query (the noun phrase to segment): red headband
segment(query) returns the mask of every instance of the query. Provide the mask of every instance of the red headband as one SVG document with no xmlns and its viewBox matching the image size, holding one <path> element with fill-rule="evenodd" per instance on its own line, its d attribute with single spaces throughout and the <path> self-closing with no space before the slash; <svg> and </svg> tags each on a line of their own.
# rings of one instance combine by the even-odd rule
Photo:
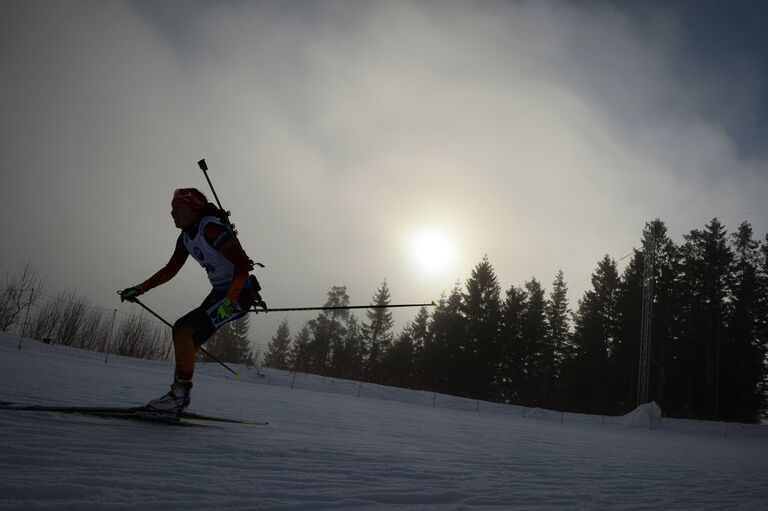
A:
<svg viewBox="0 0 768 511">
<path fill-rule="evenodd" d="M 203 208 L 208 202 L 206 197 L 198 190 L 194 188 L 188 188 L 184 189 L 176 189 L 173 195 L 173 200 L 178 201 L 192 209 L 197 210 Z"/>
</svg>

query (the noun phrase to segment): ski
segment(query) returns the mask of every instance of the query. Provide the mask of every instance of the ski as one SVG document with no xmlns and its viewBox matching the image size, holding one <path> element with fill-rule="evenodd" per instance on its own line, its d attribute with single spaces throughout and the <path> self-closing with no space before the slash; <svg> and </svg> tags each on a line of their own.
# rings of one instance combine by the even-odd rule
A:
<svg viewBox="0 0 768 511">
<path fill-rule="evenodd" d="M 152 416 L 148 414 L 142 414 L 138 408 L 102 407 L 47 406 L 37 405 L 27 405 L 11 403 L 0 403 L 0 411 L 43 412 L 84 415 L 105 418 L 110 418 L 167 424 L 167 425 L 190 426 L 198 427 L 206 425 L 187 422 L 182 422 L 178 416 L 159 416 L 161 415 Z"/>
<path fill-rule="evenodd" d="M 184 420 L 251 425 L 268 425 L 268 422 L 245 419 L 221 417 L 201 414 L 193 412 L 183 412 L 179 414 L 169 414 L 155 411 L 142 407 L 89 407 L 67 406 L 31 405 L 7 402 L 0 402 L 0 410 L 11 411 L 46 412 L 88 415 L 106 417 L 133 419 L 172 424 L 178 424 Z"/>
<path fill-rule="evenodd" d="M 184 419 L 201 421 L 227 423 L 235 424 L 256 425 L 260 426 L 269 425 L 269 422 L 249 419 L 219 417 L 200 414 L 193 412 L 184 412 L 179 416 Z"/>
</svg>

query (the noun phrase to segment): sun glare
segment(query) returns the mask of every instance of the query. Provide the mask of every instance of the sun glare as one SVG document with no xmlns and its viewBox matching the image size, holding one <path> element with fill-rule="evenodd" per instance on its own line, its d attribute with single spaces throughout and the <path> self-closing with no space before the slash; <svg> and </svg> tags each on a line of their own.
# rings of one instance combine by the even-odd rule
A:
<svg viewBox="0 0 768 511">
<path fill-rule="evenodd" d="M 419 270 L 434 275 L 438 274 L 448 269 L 454 261 L 456 253 L 455 245 L 446 234 L 437 229 L 431 228 L 422 228 L 411 233 L 408 244 L 411 257 L 418 266 Z"/>
</svg>

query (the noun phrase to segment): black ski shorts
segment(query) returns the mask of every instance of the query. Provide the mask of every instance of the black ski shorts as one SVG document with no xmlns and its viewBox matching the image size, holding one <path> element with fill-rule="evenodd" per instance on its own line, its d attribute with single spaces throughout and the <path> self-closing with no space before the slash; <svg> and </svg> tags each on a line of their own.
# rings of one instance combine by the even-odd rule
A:
<svg viewBox="0 0 768 511">
<path fill-rule="evenodd" d="M 205 299 L 200 306 L 181 317 L 175 323 L 173 327 L 174 335 L 179 330 L 186 327 L 191 327 L 193 340 L 196 347 L 200 346 L 208 340 L 223 324 L 216 327 L 208 316 L 207 310 L 220 301 L 226 296 L 226 291 L 219 291 L 213 290 Z M 251 289 L 247 288 L 242 290 L 237 301 L 243 311 L 234 315 L 226 321 L 229 322 L 244 316 L 254 303 L 254 298 Z"/>
</svg>

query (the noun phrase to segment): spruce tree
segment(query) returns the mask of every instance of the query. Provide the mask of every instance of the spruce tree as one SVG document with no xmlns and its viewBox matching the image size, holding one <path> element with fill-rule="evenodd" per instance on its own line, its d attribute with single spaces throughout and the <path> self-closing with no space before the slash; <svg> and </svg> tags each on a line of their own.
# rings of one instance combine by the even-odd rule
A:
<svg viewBox="0 0 768 511">
<path fill-rule="evenodd" d="M 521 316 L 521 334 L 520 347 L 518 354 L 522 371 L 520 390 L 522 403 L 532 406 L 541 406 L 546 396 L 551 375 L 551 368 L 554 362 L 554 352 L 548 344 L 546 336 L 547 332 L 545 309 L 545 292 L 541 285 L 536 279 L 532 279 L 525 283 L 527 301 Z"/>
<path fill-rule="evenodd" d="M 768 416 L 768 235 L 767 233 L 760 249 L 759 270 L 759 296 L 757 306 L 757 315 L 758 319 L 757 332 L 755 342 L 757 346 L 758 358 L 763 361 L 760 368 L 761 374 L 758 384 L 758 388 L 756 392 L 758 401 L 758 407 L 760 411 L 760 416 L 764 417 Z"/>
<path fill-rule="evenodd" d="M 468 381 L 470 395 L 482 399 L 489 399 L 500 370 L 499 328 L 501 317 L 500 287 L 494 270 L 486 255 L 475 268 L 466 283 L 466 291 L 463 295 L 463 310 L 466 321 L 467 336 L 464 357 L 469 369 L 470 381 Z"/>
<path fill-rule="evenodd" d="M 732 244 L 735 260 L 732 286 L 731 317 L 729 323 L 727 359 L 727 366 L 723 372 L 723 380 L 720 390 L 729 398 L 723 403 L 721 417 L 726 420 L 746 422 L 758 422 L 762 405 L 760 385 L 765 373 L 764 351 L 761 345 L 761 323 L 766 319 L 760 313 L 763 292 L 759 276 L 760 266 L 760 243 L 754 239 L 751 225 L 745 221 L 732 236 Z"/>
<path fill-rule="evenodd" d="M 462 313 L 462 296 L 458 282 L 448 297 L 442 296 L 438 302 L 432 316 L 429 339 L 425 344 L 424 353 L 426 378 L 431 380 L 430 390 L 464 396 L 468 396 L 471 389 L 469 384 L 471 367 L 466 363 L 467 346 L 466 341 L 466 321 Z"/>
<path fill-rule="evenodd" d="M 382 365 L 383 373 L 382 384 L 404 388 L 409 388 L 413 387 L 415 378 L 414 363 L 414 343 L 412 335 L 412 326 L 408 324 L 385 354 Z"/>
<path fill-rule="evenodd" d="M 250 365 L 254 363 L 253 357 L 248 336 L 249 317 L 246 315 L 239 319 L 224 324 L 207 342 L 205 346 L 209 353 L 223 362 L 228 363 L 237 363 Z"/>
<path fill-rule="evenodd" d="M 496 384 L 496 399 L 508 403 L 521 403 L 523 396 L 522 390 L 525 378 L 524 357 L 524 345 L 522 331 L 523 315 L 527 307 L 528 296 L 526 291 L 513 285 L 507 290 L 505 300 L 502 306 L 502 311 L 500 327 L 500 369 Z"/>
<path fill-rule="evenodd" d="M 393 316 L 391 310 L 386 307 L 366 310 L 368 322 L 363 324 L 363 330 L 366 350 L 368 355 L 366 366 L 370 381 L 377 382 L 381 380 L 383 358 L 386 352 L 390 348 L 393 338 L 392 328 L 394 324 Z M 380 306 L 389 305 L 391 296 L 385 279 L 372 298 L 372 304 Z"/>
<path fill-rule="evenodd" d="M 675 352 L 678 339 L 677 326 L 679 317 L 681 313 L 679 296 L 681 279 L 680 268 L 680 252 L 678 247 L 668 236 L 666 226 L 661 220 L 657 219 L 647 225 L 644 235 L 652 234 L 655 240 L 653 283 L 653 309 L 650 350 L 649 385 L 649 398 L 655 401 L 664 409 L 674 409 L 673 403 L 677 400 L 675 389 L 668 384 L 668 376 L 675 365 Z"/>
<path fill-rule="evenodd" d="M 581 300 L 575 318 L 574 346 L 575 350 L 574 358 L 564 368 L 565 383 L 571 403 L 581 410 L 596 413 L 615 412 L 608 409 L 608 385 L 610 385 L 609 356 L 617 335 L 617 291 L 619 279 L 615 261 L 607 255 L 598 263 L 598 267 L 592 277 L 592 290 L 587 291 Z"/>
<path fill-rule="evenodd" d="M 357 319 L 353 314 L 349 314 L 345 319 L 344 332 L 344 338 L 338 337 L 334 339 L 330 363 L 331 365 L 331 374 L 340 378 L 350 379 L 354 378 L 359 379 L 364 375 L 362 370 L 363 364 L 364 354 L 361 329 Z"/>
<path fill-rule="evenodd" d="M 291 348 L 289 352 L 288 359 L 289 369 L 295 372 L 308 372 L 310 369 L 310 357 L 309 357 L 311 338 L 311 331 L 308 321 L 295 337 Z"/>
<path fill-rule="evenodd" d="M 681 248 L 682 259 L 681 268 L 686 282 L 679 297 L 682 308 L 679 321 L 681 336 L 679 360 L 683 363 L 674 373 L 675 384 L 681 388 L 681 397 L 684 414 L 690 417 L 712 419 L 720 417 L 722 373 L 726 322 L 729 306 L 727 302 L 732 274 L 733 255 L 727 243 L 725 227 L 715 218 L 702 230 L 694 230 L 685 236 L 685 242 Z"/>
<path fill-rule="evenodd" d="M 288 324 L 288 320 L 284 319 L 278 327 L 276 334 L 272 338 L 268 346 L 268 350 L 264 362 L 265 366 L 277 369 L 288 369 L 288 357 L 290 345 L 290 330 Z"/>
<path fill-rule="evenodd" d="M 428 374 L 427 367 L 427 362 L 425 356 L 426 351 L 425 348 L 430 342 L 430 332 L 429 325 L 430 317 L 426 307 L 421 307 L 410 326 L 410 334 L 413 341 L 414 349 L 414 386 L 421 389 L 428 388 L 430 381 L 426 376 Z"/>
<path fill-rule="evenodd" d="M 307 357 L 310 369 L 317 374 L 327 375 L 332 349 L 342 343 L 346 335 L 345 323 L 350 314 L 349 310 L 344 309 L 322 310 L 316 319 L 309 321 L 308 325 L 311 332 L 311 340 L 307 348 Z M 326 307 L 345 307 L 349 305 L 349 297 L 345 286 L 334 286 L 328 293 L 328 298 L 325 304 Z"/>
<path fill-rule="evenodd" d="M 558 383 L 563 362 L 568 357 L 571 350 L 570 337 L 570 322 L 571 312 L 569 308 L 567 293 L 568 289 L 565 280 L 563 271 L 559 270 L 552 285 L 552 290 L 545 305 L 546 343 L 551 351 L 551 357 L 549 369 L 547 376 L 547 384 L 550 406 L 560 406 L 556 398 L 559 394 Z"/>
</svg>

